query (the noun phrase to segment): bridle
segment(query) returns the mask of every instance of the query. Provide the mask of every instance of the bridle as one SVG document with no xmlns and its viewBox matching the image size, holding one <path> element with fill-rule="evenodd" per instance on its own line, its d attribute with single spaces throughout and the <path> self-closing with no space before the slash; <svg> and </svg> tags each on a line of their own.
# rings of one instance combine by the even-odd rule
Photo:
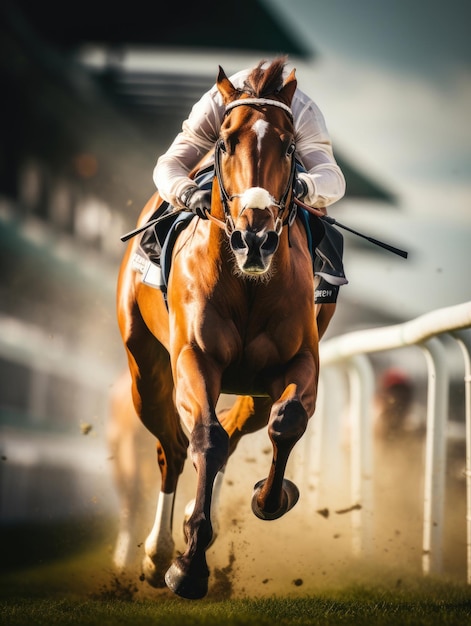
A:
<svg viewBox="0 0 471 626">
<path fill-rule="evenodd" d="M 224 213 L 224 221 L 212 216 L 210 212 L 206 210 L 206 217 L 224 229 L 229 238 L 235 229 L 235 225 L 234 220 L 230 212 L 230 203 L 234 198 L 242 196 L 238 194 L 229 195 L 223 181 L 221 166 L 221 155 L 224 143 L 222 139 L 218 139 L 215 146 L 214 159 L 215 174 L 219 186 Z M 284 220 L 282 216 L 284 214 L 288 197 L 293 186 L 296 166 L 294 149 L 291 158 L 291 165 L 290 172 L 286 188 L 278 202 L 274 201 L 271 206 L 277 207 L 278 211 L 276 217 L 273 213 L 271 207 L 266 207 L 272 214 L 275 224 L 275 232 L 279 235 L 286 224 L 291 226 L 296 216 L 297 208 L 293 201 L 289 209 L 288 217 Z M 290 107 L 279 101 L 263 98 L 247 98 L 236 100 L 228 104 L 224 112 L 224 117 L 234 108 L 240 106 L 275 106 L 284 110 L 293 120 L 293 115 Z M 246 208 L 244 207 L 241 212 Z"/>
</svg>

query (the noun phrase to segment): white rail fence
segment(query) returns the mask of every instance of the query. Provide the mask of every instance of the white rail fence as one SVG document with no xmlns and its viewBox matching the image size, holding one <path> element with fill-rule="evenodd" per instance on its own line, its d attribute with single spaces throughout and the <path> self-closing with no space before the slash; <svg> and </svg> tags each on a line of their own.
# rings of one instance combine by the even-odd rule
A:
<svg viewBox="0 0 471 626">
<path fill-rule="evenodd" d="M 339 436 L 335 426 L 339 420 L 339 365 L 347 371 L 351 417 L 350 443 L 351 501 L 360 505 L 352 514 L 353 547 L 354 553 L 369 552 L 373 509 L 372 485 L 373 467 L 372 402 L 374 391 L 374 376 L 369 354 L 411 346 L 416 346 L 424 352 L 427 368 L 427 404 L 422 545 L 422 570 L 424 574 L 439 574 L 442 569 L 442 552 L 444 517 L 446 454 L 446 430 L 448 415 L 449 370 L 447 362 L 447 354 L 440 336 L 448 335 L 454 338 L 461 349 L 464 364 L 466 451 L 466 485 L 467 503 L 466 507 L 467 581 L 471 585 L 471 301 L 462 304 L 433 311 L 403 324 L 354 332 L 328 340 L 321 345 L 321 364 L 322 408 L 316 416 L 316 450 L 314 456 L 314 474 L 316 483 L 321 481 L 322 463 L 325 458 L 325 448 L 321 454 L 319 441 L 322 440 L 322 446 L 339 445 L 331 439 Z"/>
</svg>

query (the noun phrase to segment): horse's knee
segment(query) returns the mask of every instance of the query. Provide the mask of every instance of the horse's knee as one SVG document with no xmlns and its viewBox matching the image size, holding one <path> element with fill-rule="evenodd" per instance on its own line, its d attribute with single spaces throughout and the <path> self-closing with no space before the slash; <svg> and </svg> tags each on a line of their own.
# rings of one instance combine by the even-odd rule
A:
<svg viewBox="0 0 471 626">
<path fill-rule="evenodd" d="M 307 427 L 309 417 L 306 410 L 302 404 L 298 399 L 293 399 L 273 406 L 272 415 L 269 426 L 269 435 L 271 440 L 276 444 L 283 442 L 295 442 L 299 440 L 304 433 Z"/>
<path fill-rule="evenodd" d="M 229 436 L 222 426 L 218 422 L 207 425 L 202 423 L 195 425 L 190 438 L 190 451 L 193 462 L 198 469 L 202 462 L 210 469 L 210 473 L 216 475 L 225 465 L 227 461 L 229 449 Z"/>
</svg>

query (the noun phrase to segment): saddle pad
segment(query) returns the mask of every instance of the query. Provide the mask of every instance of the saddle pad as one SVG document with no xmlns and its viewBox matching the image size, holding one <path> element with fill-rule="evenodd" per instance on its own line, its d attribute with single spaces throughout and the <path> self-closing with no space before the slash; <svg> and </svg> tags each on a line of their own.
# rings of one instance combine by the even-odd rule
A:
<svg viewBox="0 0 471 626">
<path fill-rule="evenodd" d="M 175 243 L 178 236 L 190 223 L 196 215 L 190 212 L 179 213 L 175 218 L 168 231 L 162 246 L 160 261 L 164 286 L 160 288 L 165 291 L 167 290 L 169 274 L 170 274 L 172 254 Z"/>
</svg>

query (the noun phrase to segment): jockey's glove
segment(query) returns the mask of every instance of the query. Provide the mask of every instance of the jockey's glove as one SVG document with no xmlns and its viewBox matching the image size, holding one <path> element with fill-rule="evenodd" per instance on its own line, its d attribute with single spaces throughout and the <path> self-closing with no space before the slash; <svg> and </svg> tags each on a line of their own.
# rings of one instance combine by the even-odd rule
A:
<svg viewBox="0 0 471 626">
<path fill-rule="evenodd" d="M 211 191 L 201 189 L 197 186 L 193 186 L 186 190 L 182 195 L 181 199 L 183 203 L 189 210 L 200 218 L 207 219 L 206 216 L 205 211 L 210 212 L 211 206 Z"/>
<path fill-rule="evenodd" d="M 302 201 L 307 196 L 308 192 L 308 188 L 306 182 L 300 178 L 296 178 L 294 185 L 294 194 L 297 199 Z"/>
</svg>

